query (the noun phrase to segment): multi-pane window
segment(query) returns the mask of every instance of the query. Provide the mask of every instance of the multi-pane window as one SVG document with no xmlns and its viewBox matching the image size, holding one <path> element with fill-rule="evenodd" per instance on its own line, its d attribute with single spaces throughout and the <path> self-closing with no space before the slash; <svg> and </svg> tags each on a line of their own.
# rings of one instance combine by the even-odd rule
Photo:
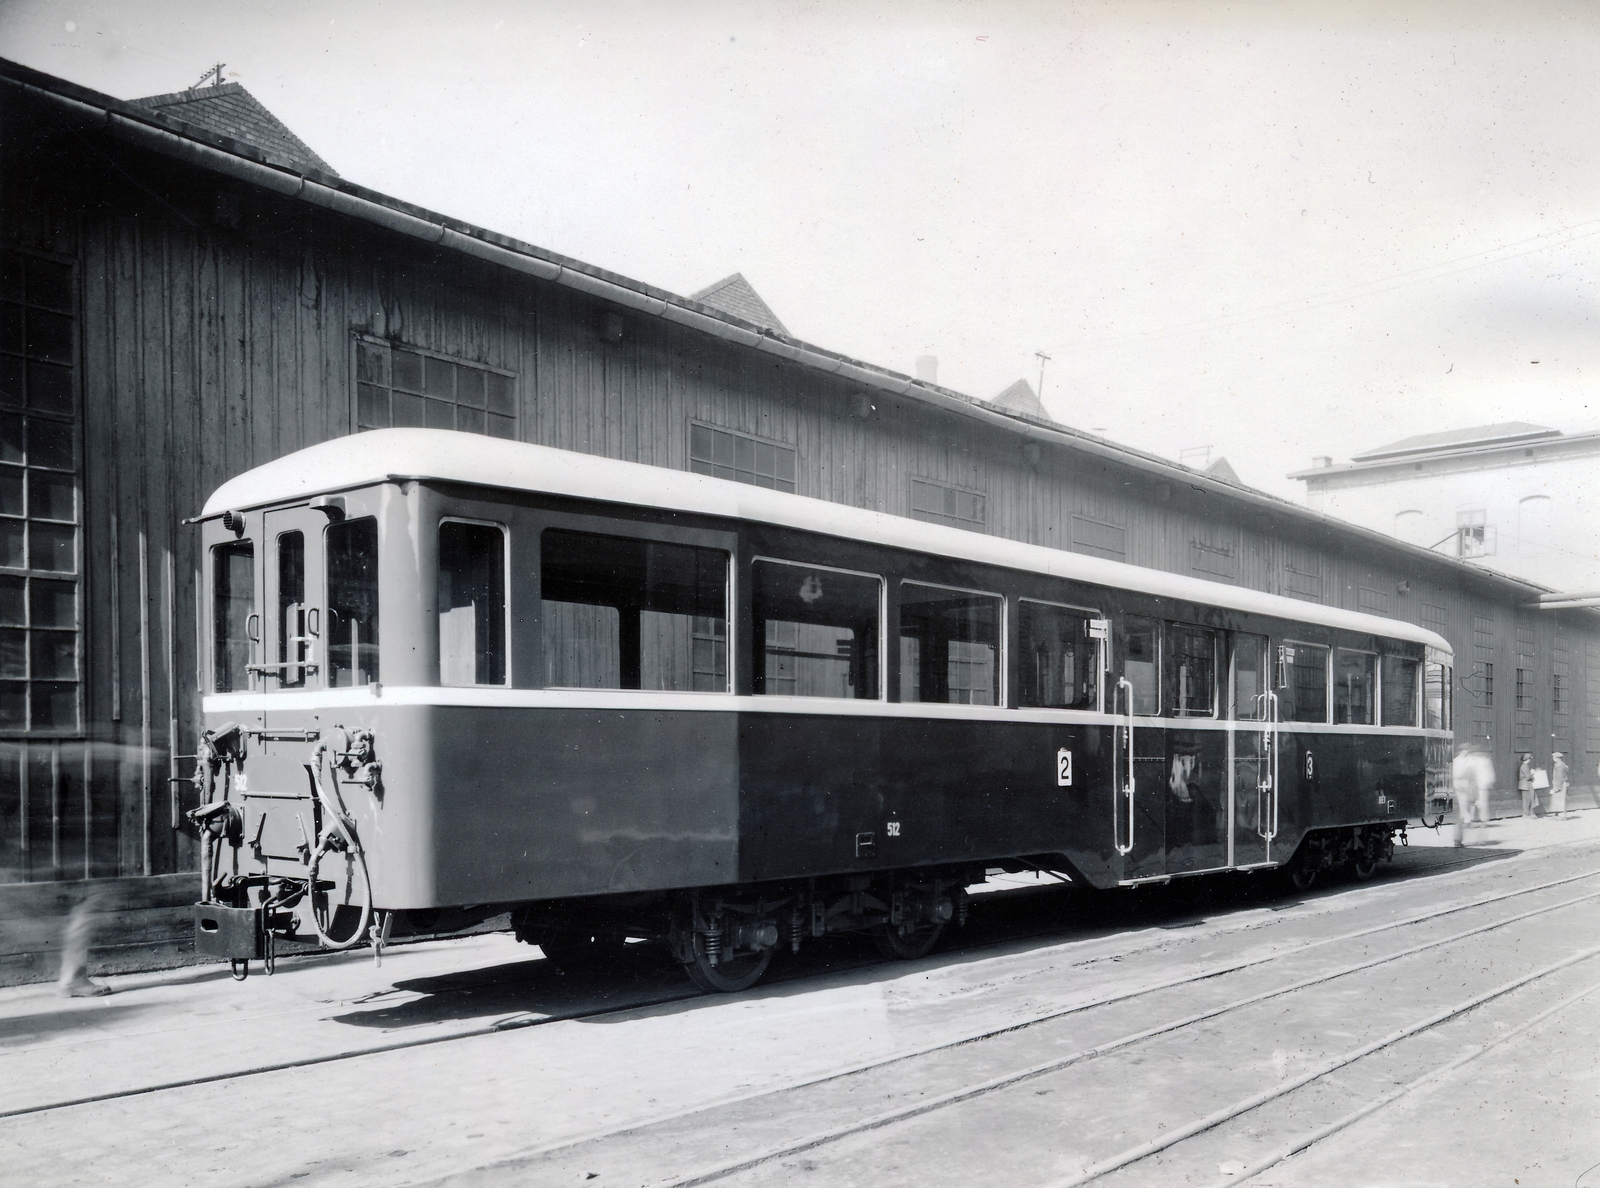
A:
<svg viewBox="0 0 1600 1188">
<path fill-rule="evenodd" d="M 728 554 L 720 550 L 656 541 L 547 529 L 541 539 L 541 627 L 547 687 L 622 689 L 689 692 L 728 692 L 727 623 Z"/>
<path fill-rule="evenodd" d="M 900 701 L 905 702 L 936 702 L 995 706 L 999 700 L 999 638 L 1002 600 L 996 596 L 903 581 L 900 594 Z"/>
<path fill-rule="evenodd" d="M 765 695 L 878 699 L 878 655 L 883 581 L 877 576 L 774 560 L 758 560 L 752 563 L 752 633 L 754 693 Z"/>
<path fill-rule="evenodd" d="M 358 430 L 393 427 L 423 427 L 461 430 L 515 439 L 515 378 L 508 373 L 413 347 L 360 338 L 356 342 L 357 392 L 356 422 Z"/>
<path fill-rule="evenodd" d="M 71 266 L 34 256 L 0 251 L 0 730 L 76 731 L 79 727 L 81 663 L 78 551 L 79 496 L 75 442 L 74 347 L 74 288 Z"/>
<path fill-rule="evenodd" d="M 980 493 L 914 477 L 911 481 L 911 514 L 913 519 L 969 529 L 982 529 L 986 524 L 986 497 Z"/>
<path fill-rule="evenodd" d="M 1458 556 L 1466 558 L 1494 555 L 1495 550 L 1495 535 L 1492 526 L 1487 524 L 1487 511 L 1481 508 L 1458 510 L 1457 517 Z"/>
<path fill-rule="evenodd" d="M 796 451 L 792 446 L 692 423 L 690 427 L 690 470 L 696 473 L 792 493 L 796 490 Z"/>
</svg>

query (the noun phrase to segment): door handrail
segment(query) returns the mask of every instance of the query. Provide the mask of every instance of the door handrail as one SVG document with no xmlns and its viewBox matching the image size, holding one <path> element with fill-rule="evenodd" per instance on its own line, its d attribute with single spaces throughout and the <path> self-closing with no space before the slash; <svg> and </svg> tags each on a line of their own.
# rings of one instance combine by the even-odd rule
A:
<svg viewBox="0 0 1600 1188">
<path fill-rule="evenodd" d="M 1135 781 L 1134 773 L 1133 708 L 1134 690 L 1132 684 L 1125 676 L 1117 681 L 1113 697 L 1113 713 L 1115 717 L 1117 701 L 1123 690 L 1127 692 L 1126 704 L 1127 708 L 1123 752 L 1123 776 L 1120 781 L 1116 777 L 1116 766 L 1117 748 L 1113 747 L 1114 773 L 1114 782 L 1120 785 L 1113 790 L 1113 820 L 1114 844 L 1119 855 L 1126 856 L 1134 847 L 1134 803 Z M 1123 844 L 1117 821 L 1117 799 L 1126 799 L 1127 843 Z"/>
</svg>

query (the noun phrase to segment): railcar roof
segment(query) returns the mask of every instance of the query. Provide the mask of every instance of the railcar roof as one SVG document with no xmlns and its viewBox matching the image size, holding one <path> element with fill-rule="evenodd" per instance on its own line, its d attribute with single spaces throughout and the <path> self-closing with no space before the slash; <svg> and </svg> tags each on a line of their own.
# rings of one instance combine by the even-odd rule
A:
<svg viewBox="0 0 1600 1188">
<path fill-rule="evenodd" d="M 1451 645 L 1438 634 L 1408 623 L 1170 573 L 680 471 L 456 431 L 421 429 L 380 429 L 342 437 L 297 451 L 237 476 L 222 485 L 207 499 L 201 518 L 386 482 L 428 480 L 543 493 L 758 522 L 1054 576 L 1175 599 L 1422 643 L 1449 653 Z"/>
</svg>

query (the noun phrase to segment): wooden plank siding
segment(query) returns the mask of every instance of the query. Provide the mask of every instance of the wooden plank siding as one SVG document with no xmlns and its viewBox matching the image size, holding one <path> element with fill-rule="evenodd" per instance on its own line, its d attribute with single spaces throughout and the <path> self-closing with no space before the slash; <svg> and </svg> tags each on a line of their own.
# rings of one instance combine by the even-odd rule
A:
<svg viewBox="0 0 1600 1188">
<path fill-rule="evenodd" d="M 514 373 L 518 437 L 568 450 L 688 470 L 691 421 L 793 446 L 799 494 L 909 516 L 913 477 L 983 493 L 990 533 L 1356 609 L 1381 594 L 1391 616 L 1421 623 L 1424 604 L 1445 608 L 1446 635 L 1469 656 L 1473 613 L 1497 617 L 1495 738 L 1509 748 L 1513 722 L 1516 609 L 1506 589 L 1454 567 L 1193 485 L 1180 470 L 1165 478 L 1064 444 L 1031 448 L 1021 435 L 910 399 L 863 391 L 848 381 L 333 213 L 106 142 L 68 150 L 40 123 L 20 131 L 16 103 L 0 115 L 0 243 L 75 261 L 78 279 L 84 719 L 76 739 L 0 739 L 0 881 L 128 877 L 191 870 L 198 851 L 188 832 L 172 829 L 171 753 L 192 754 L 200 718 L 197 533 L 182 523 L 224 479 L 287 452 L 353 432 L 355 336 L 363 335 Z M 1565 613 L 1572 737 L 1585 739 L 1600 708 L 1588 670 L 1593 616 Z M 1548 744 L 1554 615 L 1540 619 L 1535 733 Z M 604 317 L 621 312 L 621 341 L 607 341 Z M 1458 720 L 1471 714 L 1458 690 Z"/>
</svg>

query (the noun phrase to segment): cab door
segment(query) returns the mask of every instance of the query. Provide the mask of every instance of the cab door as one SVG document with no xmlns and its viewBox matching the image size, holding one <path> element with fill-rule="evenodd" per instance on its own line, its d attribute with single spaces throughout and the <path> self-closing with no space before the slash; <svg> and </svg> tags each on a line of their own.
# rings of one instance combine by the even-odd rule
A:
<svg viewBox="0 0 1600 1188">
<path fill-rule="evenodd" d="M 265 590 L 263 601 L 261 689 L 268 694 L 321 688 L 325 686 L 326 655 L 322 640 L 326 617 L 322 533 L 328 522 L 325 514 L 303 507 L 265 512 L 263 533 Z"/>
<path fill-rule="evenodd" d="M 1271 840 L 1277 828 L 1277 696 L 1270 690 L 1268 640 L 1263 636 L 1235 633 L 1230 642 L 1231 796 L 1231 866 L 1263 865 L 1271 860 Z"/>
</svg>

